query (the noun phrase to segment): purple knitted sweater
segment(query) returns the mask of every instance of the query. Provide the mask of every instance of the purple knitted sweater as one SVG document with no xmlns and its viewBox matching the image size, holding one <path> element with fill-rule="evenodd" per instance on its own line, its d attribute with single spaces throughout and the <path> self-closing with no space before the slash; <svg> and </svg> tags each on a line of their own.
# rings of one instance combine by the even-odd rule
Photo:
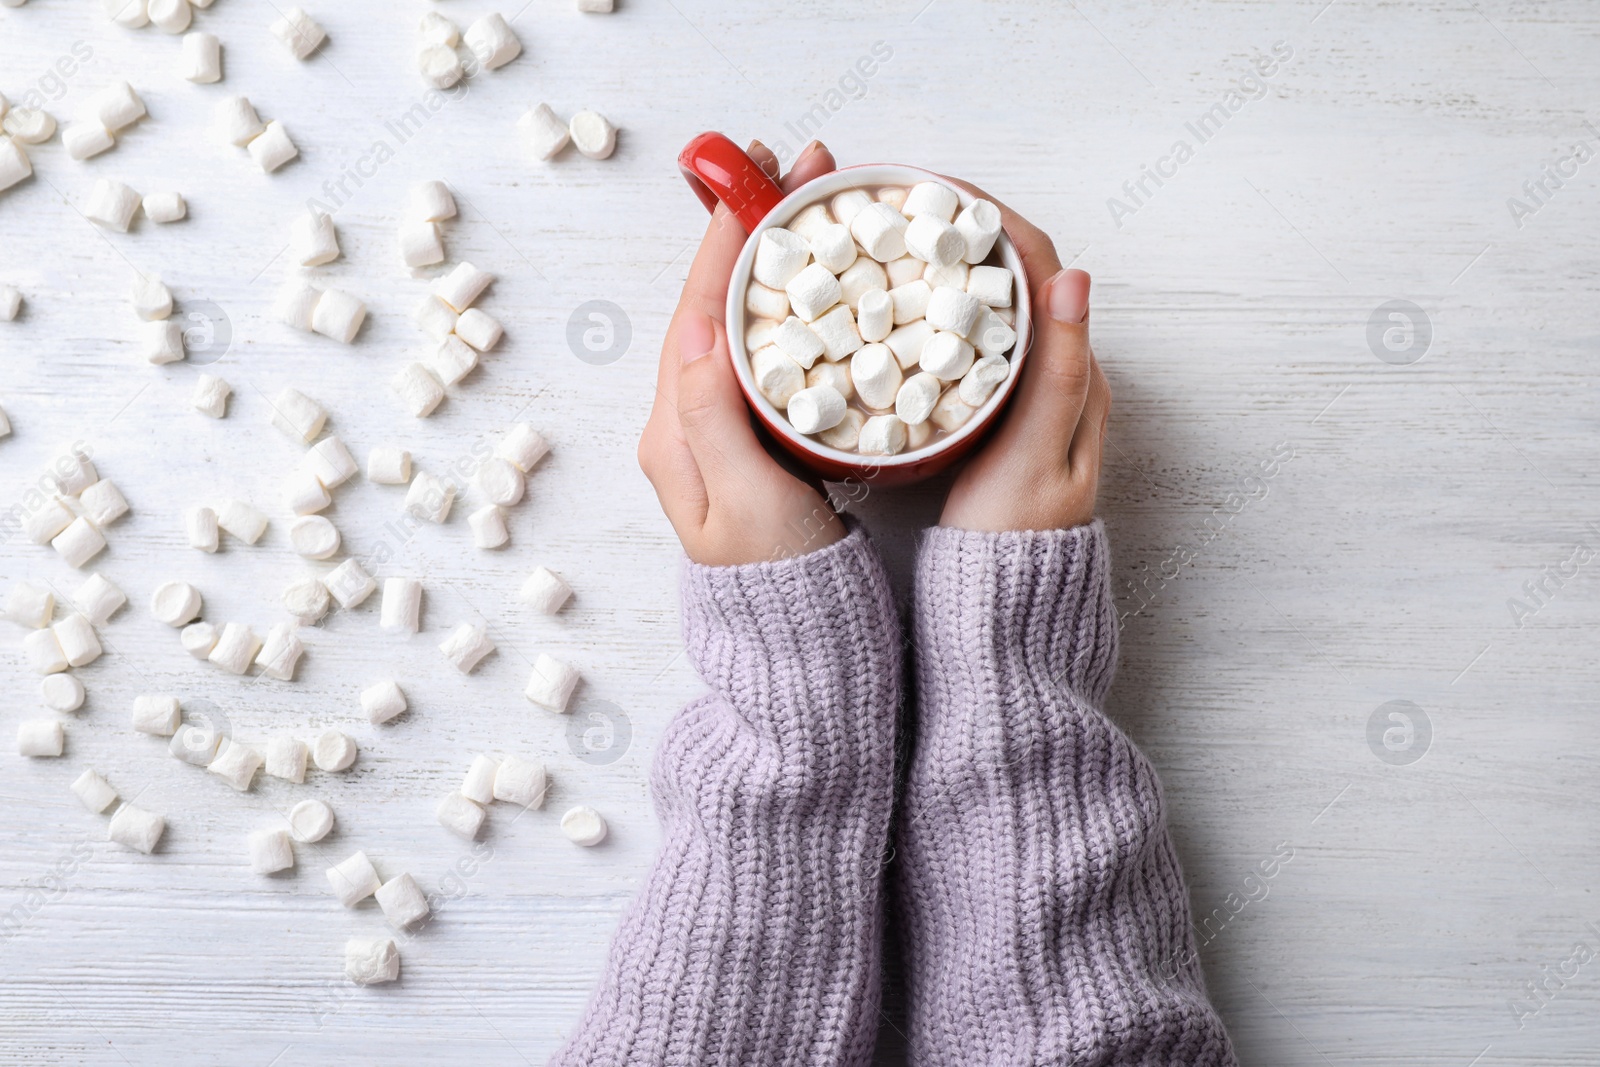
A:
<svg viewBox="0 0 1600 1067">
<path fill-rule="evenodd" d="M 556 1065 L 714 1067 L 853 1067 L 869 1063 L 878 1016 L 879 952 L 889 840 L 894 839 L 896 910 L 907 958 L 911 1062 L 918 1065 L 1235 1064 L 1224 1029 L 1207 1000 L 1189 927 L 1186 891 L 1163 817 L 1160 787 L 1151 765 L 1099 710 L 1114 669 L 1116 638 L 1103 529 L 1097 524 L 1066 531 L 982 535 L 940 527 L 926 534 L 918 562 L 913 619 L 918 715 L 897 811 L 894 764 L 903 644 L 882 564 L 861 530 L 799 559 L 729 568 L 687 567 L 683 582 L 685 637 L 692 660 L 712 690 L 674 718 L 659 747 L 652 783 L 664 834 L 660 853 L 616 936 L 603 980 Z"/>
</svg>

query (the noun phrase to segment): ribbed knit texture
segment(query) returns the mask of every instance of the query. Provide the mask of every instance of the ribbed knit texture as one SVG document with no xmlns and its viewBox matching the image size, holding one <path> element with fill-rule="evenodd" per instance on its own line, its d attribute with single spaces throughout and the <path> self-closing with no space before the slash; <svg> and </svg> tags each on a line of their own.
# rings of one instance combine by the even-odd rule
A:
<svg viewBox="0 0 1600 1067">
<path fill-rule="evenodd" d="M 883 865 L 887 856 L 902 649 L 883 565 L 859 528 L 838 543 L 796 559 L 722 569 L 687 564 L 681 587 L 688 655 L 713 692 L 689 704 L 671 722 L 658 749 L 651 782 L 663 836 L 660 852 L 615 938 L 602 983 L 555 1065 L 680 1065 L 684 1067 L 827 1067 L 868 1063 L 878 1017 Z"/>
<path fill-rule="evenodd" d="M 897 908 L 907 958 L 911 1062 L 919 1067 L 1027 1067 L 1031 1065 L 1215 1065 L 1236 1063 L 1224 1026 L 1208 1002 L 1191 935 L 1186 889 L 1165 822 L 1160 784 L 1150 763 L 1099 710 L 1115 669 L 1117 631 L 1103 528 L 1098 523 L 1065 531 L 984 534 L 937 527 L 926 534 L 920 549 L 913 610 L 919 718 L 897 822 Z"/>
</svg>

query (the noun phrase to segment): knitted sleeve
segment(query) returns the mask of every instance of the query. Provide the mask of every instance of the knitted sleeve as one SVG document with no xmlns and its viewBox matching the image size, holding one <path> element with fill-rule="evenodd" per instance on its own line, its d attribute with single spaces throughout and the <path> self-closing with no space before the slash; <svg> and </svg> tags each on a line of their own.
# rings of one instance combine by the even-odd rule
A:
<svg viewBox="0 0 1600 1067">
<path fill-rule="evenodd" d="M 919 722 L 898 825 L 897 891 L 907 955 L 912 1061 L 920 1065 L 1149 1064 L 1234 1065 L 1227 1033 L 1207 998 L 1191 933 L 1186 888 L 1165 823 L 1161 788 L 1151 764 L 1100 711 L 1116 659 L 1116 624 L 1103 528 L 1098 523 L 1069 530 L 985 534 L 939 527 L 926 533 L 918 561 L 914 627 Z"/>
<path fill-rule="evenodd" d="M 901 640 L 883 566 L 859 528 L 834 545 L 787 561 L 721 568 L 688 565 L 681 586 L 688 655 L 712 691 L 686 706 L 668 726 L 656 756 L 651 784 L 664 839 L 647 879 L 616 933 L 603 979 L 573 1035 L 553 1065 L 833 1066 L 865 1064 L 870 1057 L 878 1011 L 881 887 L 892 801 L 895 723 L 900 691 Z"/>
</svg>

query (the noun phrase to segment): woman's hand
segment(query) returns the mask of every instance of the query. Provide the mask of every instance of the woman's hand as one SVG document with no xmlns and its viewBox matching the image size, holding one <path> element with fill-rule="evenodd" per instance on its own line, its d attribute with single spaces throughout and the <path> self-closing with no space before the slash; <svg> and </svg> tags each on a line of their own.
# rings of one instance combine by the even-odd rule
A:
<svg viewBox="0 0 1600 1067">
<path fill-rule="evenodd" d="M 1033 341 L 1018 384 L 990 438 L 966 464 L 953 483 L 940 519 L 942 525 L 978 531 L 1062 529 L 1088 523 L 1093 517 L 1104 433 L 1111 403 L 1110 388 L 1093 355 L 1088 334 L 1090 275 L 1080 270 L 1062 269 L 1050 237 L 995 200 L 1001 211 L 1005 231 L 1018 248 L 1032 284 Z M 994 200 L 977 188 L 956 181 L 976 195 Z"/>
<path fill-rule="evenodd" d="M 843 523 L 818 490 L 786 472 L 759 441 L 733 368 L 723 315 L 733 266 L 747 236 L 735 218 L 719 204 L 696 257 L 665 339 L 659 366 L 656 399 L 638 447 L 639 462 L 691 561 L 709 565 L 735 565 L 797 556 L 839 541 L 845 534 Z M 821 143 L 813 143 L 781 183 L 786 192 L 835 168 L 834 158 Z M 749 153 L 772 176 L 779 167 L 774 154 L 756 141 Z"/>
</svg>

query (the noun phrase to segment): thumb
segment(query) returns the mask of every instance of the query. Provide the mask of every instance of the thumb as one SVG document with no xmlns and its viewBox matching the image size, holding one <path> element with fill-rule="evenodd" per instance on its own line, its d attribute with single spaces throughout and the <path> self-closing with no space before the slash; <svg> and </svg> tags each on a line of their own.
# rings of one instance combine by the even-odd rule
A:
<svg viewBox="0 0 1600 1067">
<path fill-rule="evenodd" d="M 1089 275 L 1082 270 L 1063 269 L 1039 285 L 1034 295 L 1033 325 L 1035 334 L 1006 424 L 1027 437 L 1033 447 L 1055 457 L 1065 458 L 1085 404 L 1092 376 L 1092 356 L 1088 333 Z"/>
<path fill-rule="evenodd" d="M 725 498 L 730 494 L 748 494 L 767 472 L 762 468 L 772 462 L 758 441 L 732 363 L 726 335 L 710 317 L 692 308 L 685 310 L 685 321 L 678 335 L 681 364 L 678 380 L 677 398 L 678 414 L 685 438 L 711 498 Z"/>
</svg>

